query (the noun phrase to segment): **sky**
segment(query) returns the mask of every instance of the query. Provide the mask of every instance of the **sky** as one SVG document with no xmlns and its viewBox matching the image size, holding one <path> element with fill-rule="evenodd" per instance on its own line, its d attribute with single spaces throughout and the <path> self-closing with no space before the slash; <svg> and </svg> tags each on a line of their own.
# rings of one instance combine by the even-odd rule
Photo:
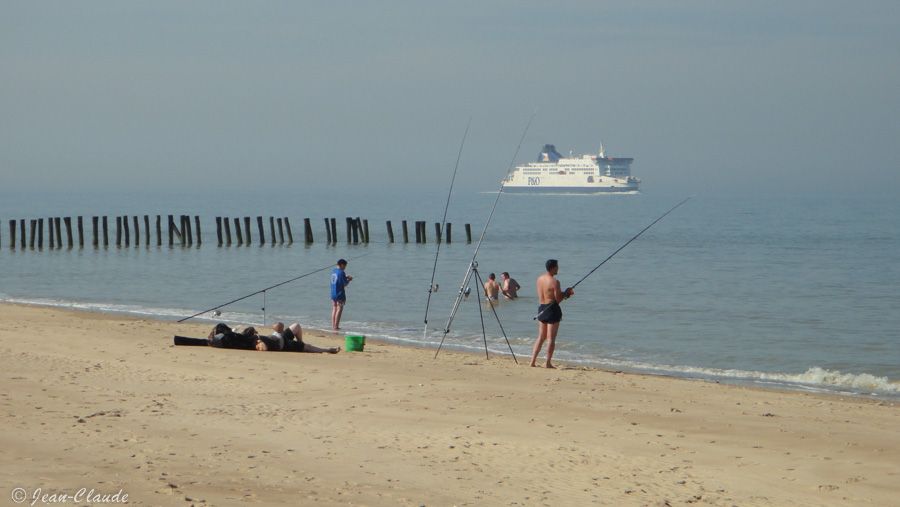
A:
<svg viewBox="0 0 900 507">
<path fill-rule="evenodd" d="M 608 156 L 634 158 L 632 173 L 642 179 L 642 192 L 678 191 L 895 192 L 900 188 L 900 5 L 896 0 L 836 1 L 826 0 L 690 1 L 391 1 L 248 1 L 53 2 L 0 0 L 0 178 L 6 191 L 46 189 L 64 191 L 259 189 L 446 192 L 459 155 L 457 189 L 495 191 L 510 166 L 535 160 L 543 144 L 555 144 L 560 153 L 596 153 L 602 143 Z"/>
</svg>

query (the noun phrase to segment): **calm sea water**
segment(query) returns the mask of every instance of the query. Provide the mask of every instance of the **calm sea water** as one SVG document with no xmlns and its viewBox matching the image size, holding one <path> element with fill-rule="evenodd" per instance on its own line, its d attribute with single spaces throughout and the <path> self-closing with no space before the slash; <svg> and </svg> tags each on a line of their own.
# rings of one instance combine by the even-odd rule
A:
<svg viewBox="0 0 900 507">
<path fill-rule="evenodd" d="M 453 242 L 441 244 L 434 281 L 441 287 L 432 296 L 425 327 L 426 300 L 435 262 L 434 222 L 441 221 L 447 194 L 350 195 L 340 200 L 313 194 L 288 202 L 261 195 L 226 200 L 196 195 L 4 195 L 0 201 L 0 300 L 138 314 L 174 320 L 216 306 L 323 267 L 327 269 L 224 307 L 220 318 L 206 313 L 196 321 L 260 325 L 296 320 L 309 328 L 330 328 L 329 270 L 338 258 L 352 259 L 347 270 L 355 279 L 349 287 L 343 326 L 345 331 L 435 349 L 450 321 L 444 347 L 485 352 L 483 329 L 489 355 L 514 353 L 520 363 L 527 362 L 536 332 L 534 283 L 548 257 L 559 259 L 562 286 L 573 284 L 686 195 L 502 195 L 476 259 L 480 276 L 507 271 L 523 286 L 520 300 L 498 302 L 495 315 L 480 297 L 479 283 L 471 282 L 473 295 L 451 312 L 496 194 L 455 192 L 450 203 Z M 575 297 L 563 303 L 564 314 L 556 355 L 558 361 L 703 379 L 896 398 L 900 393 L 900 202 L 887 198 L 706 195 L 697 196 L 654 226 L 578 286 Z M 134 215 L 200 215 L 203 245 L 169 247 L 145 246 L 142 230 L 139 247 L 64 248 L 10 249 L 9 219 L 84 215 L 88 235 L 92 215 Z M 296 239 L 302 239 L 303 218 L 312 218 L 315 243 L 259 244 L 255 216 L 290 217 Z M 215 232 L 215 216 L 253 216 L 253 245 L 218 247 Z M 344 216 L 369 219 L 370 244 L 346 244 Z M 428 244 L 402 244 L 399 221 L 427 220 Z M 334 246 L 325 243 L 324 217 L 337 217 L 340 241 Z M 388 243 L 385 223 L 392 220 L 397 243 Z M 465 243 L 464 223 L 472 225 L 473 243 Z"/>
</svg>

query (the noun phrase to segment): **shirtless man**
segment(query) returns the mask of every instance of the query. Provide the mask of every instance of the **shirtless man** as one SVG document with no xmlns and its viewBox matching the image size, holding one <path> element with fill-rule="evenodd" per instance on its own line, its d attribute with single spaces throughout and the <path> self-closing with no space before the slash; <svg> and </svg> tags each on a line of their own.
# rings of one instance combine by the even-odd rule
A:
<svg viewBox="0 0 900 507">
<path fill-rule="evenodd" d="M 560 282 L 554 278 L 558 272 L 558 260 L 550 259 L 545 263 L 546 273 L 537 278 L 537 290 L 540 304 L 538 316 L 539 326 L 539 334 L 534 344 L 530 366 L 535 367 L 537 358 L 545 341 L 547 341 L 547 347 L 545 368 L 554 368 L 551 361 L 555 346 L 555 342 L 562 314 L 559 304 L 562 300 L 566 299 L 575 293 L 571 287 L 562 292 Z"/>
<path fill-rule="evenodd" d="M 501 291 L 507 299 L 517 299 L 517 291 L 522 288 L 515 279 L 510 278 L 508 272 L 502 272 L 501 276 L 503 283 Z"/>
<path fill-rule="evenodd" d="M 500 292 L 501 288 L 500 283 L 495 280 L 495 274 L 491 273 L 489 276 L 489 280 L 484 284 L 484 291 L 486 299 L 490 301 L 496 301 Z"/>
</svg>

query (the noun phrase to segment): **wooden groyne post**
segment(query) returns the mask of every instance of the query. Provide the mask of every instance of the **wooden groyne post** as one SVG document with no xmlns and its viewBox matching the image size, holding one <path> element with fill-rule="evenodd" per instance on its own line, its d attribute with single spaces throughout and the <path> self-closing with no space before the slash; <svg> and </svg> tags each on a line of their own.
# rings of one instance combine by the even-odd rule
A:
<svg viewBox="0 0 900 507">
<path fill-rule="evenodd" d="M 71 217 L 65 217 L 64 222 L 66 227 L 67 239 L 67 244 L 70 249 L 74 246 L 73 238 L 72 229 Z"/>
<path fill-rule="evenodd" d="M 313 233 L 310 219 L 305 217 L 304 222 L 304 233 L 305 243 L 312 244 L 314 241 Z"/>
<path fill-rule="evenodd" d="M 241 228 L 241 222 L 240 218 L 235 217 L 234 220 L 235 230 L 237 242 L 239 246 L 243 244 L 243 236 Z"/>
<path fill-rule="evenodd" d="M 54 217 L 56 232 L 57 246 L 61 248 L 62 246 L 61 217 Z M 24 220 L 22 221 L 23 225 L 23 238 L 24 236 Z"/>
<path fill-rule="evenodd" d="M 288 240 L 291 245 L 293 243 L 293 239 L 291 227 L 288 217 L 284 217 L 284 221 L 288 237 Z"/>
<path fill-rule="evenodd" d="M 257 217 L 257 222 L 259 231 L 260 239 L 260 245 L 264 245 L 265 243 L 264 228 L 263 223 L 263 219 L 262 215 Z"/>
<path fill-rule="evenodd" d="M 229 217 L 224 217 L 223 219 L 224 233 L 225 231 L 226 246 L 230 246 L 232 242 L 230 223 Z"/>
</svg>

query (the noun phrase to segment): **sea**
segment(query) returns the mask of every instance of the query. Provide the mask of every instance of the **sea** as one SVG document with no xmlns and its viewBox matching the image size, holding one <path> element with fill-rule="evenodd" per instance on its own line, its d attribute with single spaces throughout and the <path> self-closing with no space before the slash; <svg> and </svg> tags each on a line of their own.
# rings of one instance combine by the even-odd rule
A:
<svg viewBox="0 0 900 507">
<path fill-rule="evenodd" d="M 301 323 L 305 328 L 330 330 L 329 273 L 339 258 L 350 260 L 346 271 L 352 277 L 342 324 L 343 332 L 420 348 L 422 355 L 440 362 L 442 349 L 466 350 L 492 359 L 507 356 L 526 366 L 537 333 L 535 281 L 548 258 L 558 259 L 562 288 L 578 283 L 573 297 L 561 303 L 564 312 L 553 362 L 697 380 L 895 400 L 900 399 L 900 200 L 886 196 L 806 196 L 708 192 L 694 196 L 652 191 L 612 195 L 501 195 L 495 190 L 465 191 L 444 192 L 296 192 L 290 200 L 265 194 L 135 193 L 2 193 L 0 206 L 0 301 L 175 320 L 198 314 L 188 321 L 266 327 L 277 321 Z M 85 247 L 68 247 L 64 228 L 62 246 L 35 248 L 10 245 L 9 220 L 84 216 Z M 156 246 L 155 216 L 200 216 L 202 234 L 188 246 L 169 246 L 165 224 L 163 246 Z M 522 286 L 519 299 L 487 303 L 482 296 L 481 281 L 505 271 Z M 218 245 L 215 217 L 252 217 L 251 242 Z M 110 246 L 91 247 L 91 216 L 109 216 Z M 368 221 L 369 243 L 347 242 L 346 216 Z M 295 242 L 270 237 L 269 217 L 289 217 Z M 115 245 L 115 216 L 129 216 L 131 244 Z M 445 210 L 452 236 L 436 243 L 434 224 L 443 222 Z M 324 218 L 337 218 L 337 242 L 327 243 Z M 415 243 L 414 222 L 426 221 L 426 243 Z M 154 229 L 150 245 L 145 242 L 143 215 L 149 215 Z M 305 217 L 311 220 L 314 241 L 307 245 L 302 231 Z M 264 216 L 266 238 L 261 242 L 255 219 Z M 401 221 L 408 221 L 410 243 L 403 242 Z M 688 201 L 645 230 L 648 226 L 689 196 Z M 388 241 L 387 220 L 392 222 L 395 242 Z M 464 224 L 470 224 L 472 240 L 467 242 Z M 137 235 L 131 219 L 141 217 Z"/>
</svg>

